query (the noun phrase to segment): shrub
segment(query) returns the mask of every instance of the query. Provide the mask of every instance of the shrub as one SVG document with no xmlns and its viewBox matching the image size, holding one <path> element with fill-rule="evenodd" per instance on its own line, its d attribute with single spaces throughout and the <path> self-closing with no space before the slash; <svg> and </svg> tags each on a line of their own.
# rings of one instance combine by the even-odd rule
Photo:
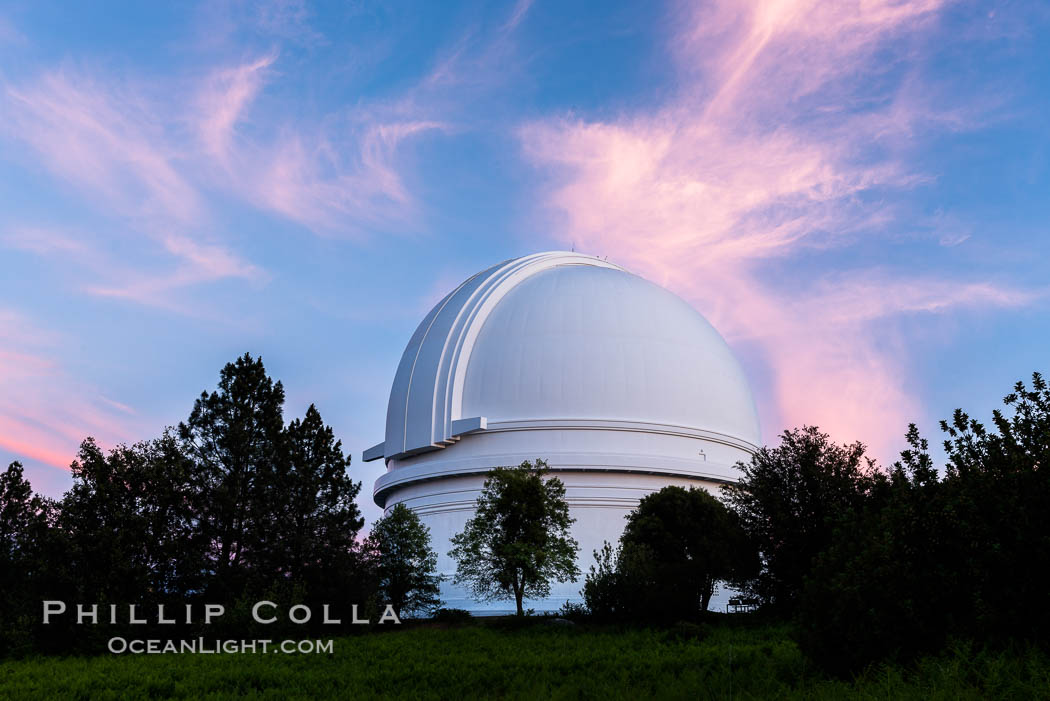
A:
<svg viewBox="0 0 1050 701">
<path fill-rule="evenodd" d="M 439 608 L 433 612 L 431 620 L 437 622 L 451 624 L 461 624 L 470 621 L 472 617 L 469 611 L 456 608 Z"/>
</svg>

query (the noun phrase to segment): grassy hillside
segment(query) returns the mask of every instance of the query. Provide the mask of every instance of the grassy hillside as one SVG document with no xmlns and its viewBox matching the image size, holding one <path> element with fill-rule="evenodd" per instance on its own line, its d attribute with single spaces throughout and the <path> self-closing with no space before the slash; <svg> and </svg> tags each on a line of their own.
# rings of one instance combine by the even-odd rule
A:
<svg viewBox="0 0 1050 701">
<path fill-rule="evenodd" d="M 539 623 L 515 631 L 477 625 L 454 629 L 414 628 L 335 639 L 333 654 L 103 655 L 94 657 L 38 658 L 0 662 L 0 696 L 14 698 L 233 698 L 247 696 L 277 699 L 308 699 L 338 696 L 361 698 L 467 699 L 480 697 L 601 699 L 676 698 L 744 699 L 755 698 L 904 698 L 925 699 L 1050 698 L 1050 659 L 1031 649 L 1016 654 L 979 652 L 958 648 L 906 672 L 895 668 L 877 668 L 850 682 L 826 679 L 807 664 L 785 628 L 715 629 L 700 641 L 692 635 L 699 630 L 641 631 L 592 630 Z"/>
</svg>

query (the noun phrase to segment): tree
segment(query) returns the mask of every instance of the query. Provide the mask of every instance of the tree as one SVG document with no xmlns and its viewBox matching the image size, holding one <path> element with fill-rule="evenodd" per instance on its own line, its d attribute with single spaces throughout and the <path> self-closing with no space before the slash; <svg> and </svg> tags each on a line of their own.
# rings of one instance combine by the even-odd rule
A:
<svg viewBox="0 0 1050 701">
<path fill-rule="evenodd" d="M 591 565 L 581 592 L 587 609 L 591 615 L 601 620 L 609 620 L 624 613 L 630 604 L 623 594 L 624 587 L 618 569 L 620 557 L 620 548 L 614 549 L 609 542 L 605 541 L 602 548 L 593 552 L 595 563 Z"/>
<path fill-rule="evenodd" d="M 364 522 L 355 501 L 362 485 L 348 476 L 349 460 L 330 427 L 325 425 L 317 408 L 311 404 L 304 417 L 285 427 L 283 420 L 284 388 L 267 375 L 262 359 L 246 354 L 221 370 L 218 391 L 202 394 L 179 431 L 185 453 L 195 462 L 197 478 L 194 502 L 203 539 L 208 545 L 207 561 L 213 595 L 228 601 L 267 593 L 277 597 L 306 596 L 315 599 L 346 595 L 360 583 L 356 571 L 361 565 L 361 553 L 355 539 Z"/>
<path fill-rule="evenodd" d="M 373 559 L 381 593 L 400 619 L 402 611 L 421 612 L 440 606 L 439 591 L 439 578 L 436 573 L 437 555 L 431 547 L 430 531 L 413 511 L 400 502 L 393 507 L 387 515 L 374 523 L 367 543 L 367 547 Z"/>
<path fill-rule="evenodd" d="M 168 432 L 159 439 L 115 447 L 107 456 L 91 437 L 84 441 L 72 466 L 74 484 L 61 501 L 57 523 L 65 538 L 70 562 L 75 571 L 78 594 L 85 600 L 120 602 L 157 601 L 195 591 L 201 586 L 205 543 L 198 528 L 192 501 L 194 465 L 182 455 L 177 440 Z"/>
<path fill-rule="evenodd" d="M 32 528 L 39 518 L 42 510 L 41 498 L 33 492 L 31 485 L 24 475 L 24 469 L 20 462 L 14 461 L 0 476 L 0 562 L 4 563 L 2 570 L 5 574 L 13 574 L 16 569 L 14 564 L 24 553 Z"/>
<path fill-rule="evenodd" d="M 27 613 L 36 609 L 45 580 L 45 571 L 48 565 L 48 540 L 54 515 L 54 505 L 51 500 L 34 493 L 20 463 L 15 461 L 0 476 L 0 590 L 3 594 L 0 604 L 0 655 L 27 638 L 32 627 Z"/>
<path fill-rule="evenodd" d="M 909 659 L 921 650 L 938 650 L 949 632 L 941 615 L 946 610 L 964 611 L 969 605 L 966 596 L 960 597 L 966 586 L 960 572 L 951 573 L 952 561 L 960 554 L 943 538 L 944 493 L 928 455 L 927 446 L 913 425 L 908 434 L 909 448 L 887 476 L 875 475 L 875 487 L 857 508 L 843 513 L 827 547 L 816 557 L 802 593 L 799 610 L 801 641 L 806 653 L 831 672 L 856 672 L 879 658 Z"/>
<path fill-rule="evenodd" d="M 522 600 L 527 597 L 543 597 L 550 594 L 550 581 L 568 582 L 580 574 L 575 562 L 579 544 L 570 536 L 570 527 L 575 520 L 570 517 L 563 483 L 555 477 L 543 479 L 550 469 L 545 461 L 537 460 L 535 465 L 527 461 L 515 468 L 500 467 L 491 471 L 477 500 L 475 514 L 467 523 L 464 531 L 453 536 L 451 555 L 457 562 L 456 584 L 469 584 L 475 596 L 483 600 L 514 598 L 518 615 L 523 615 Z"/>
<path fill-rule="evenodd" d="M 583 593 L 589 610 L 599 618 L 622 616 L 651 620 L 655 617 L 669 620 L 689 618 L 707 610 L 717 581 L 737 583 L 753 576 L 758 566 L 757 554 L 734 514 L 725 505 L 702 489 L 668 486 L 643 498 L 631 514 L 615 552 L 609 543 L 595 553 L 596 563 L 586 578 Z"/>
<path fill-rule="evenodd" d="M 738 484 L 727 485 L 724 492 L 729 506 L 737 515 L 744 530 L 759 550 L 762 566 L 758 575 L 749 585 L 749 589 L 765 604 L 783 613 L 794 614 L 807 575 L 811 572 L 815 558 L 829 545 L 835 527 L 844 513 L 859 506 L 872 485 L 871 475 L 875 473 L 874 461 L 864 457 L 865 447 L 859 442 L 842 446 L 832 443 L 829 436 L 815 427 L 809 426 L 784 432 L 777 448 L 762 447 L 748 464 L 738 464 L 744 475 Z"/>
<path fill-rule="evenodd" d="M 939 650 L 950 637 L 996 643 L 1020 640 L 1047 641 L 1050 617 L 1045 605 L 1046 571 L 1050 570 L 1050 453 L 1050 386 L 1035 372 L 1030 389 L 1019 381 L 1003 401 L 1011 415 L 995 409 L 991 430 L 958 409 L 950 421 L 941 421 L 948 461 L 941 477 L 934 468 L 927 444 L 913 424 L 906 433 L 909 447 L 861 507 L 840 523 L 828 548 L 819 556 L 802 600 L 802 641 L 805 651 L 831 670 L 851 672 L 879 659 L 892 658 L 905 661 Z"/>
<path fill-rule="evenodd" d="M 718 500 L 703 489 L 668 486 L 644 497 L 637 508 L 627 518 L 627 525 L 621 537 L 620 574 L 628 581 L 638 582 L 636 589 L 647 610 L 664 612 L 673 617 L 689 616 L 707 610 L 717 581 L 740 581 L 757 569 L 757 559 L 735 515 Z"/>
<path fill-rule="evenodd" d="M 942 421 L 940 427 L 947 434 L 943 446 L 948 459 L 943 480 L 947 494 L 946 530 L 964 563 L 968 565 L 974 615 L 970 628 L 998 638 L 1008 637 L 1050 640 L 1050 611 L 1043 603 L 1048 583 L 1042 574 L 1050 570 L 1050 423 L 1050 386 L 1038 371 L 1032 375 L 1031 389 L 1020 380 L 1003 400 L 1006 410 L 993 410 L 992 427 L 986 427 L 958 408 L 950 421 Z"/>
<path fill-rule="evenodd" d="M 33 494 L 17 462 L 0 475 L 0 580 L 5 596 L 0 605 L 0 620 L 10 611 L 36 611 L 41 598 L 114 604 L 211 603 L 237 604 L 238 600 L 261 594 L 283 603 L 325 603 L 337 600 L 369 602 L 376 589 L 356 537 L 364 522 L 355 501 L 362 486 L 348 475 L 349 458 L 314 406 L 286 427 L 283 421 L 284 388 L 268 376 L 261 360 L 246 354 L 222 368 L 217 391 L 201 393 L 187 421 L 156 439 L 103 451 L 92 438 L 85 439 L 72 466 L 73 484 L 58 506 Z M 18 636 L 23 643 L 34 637 L 61 650 L 92 629 L 73 626 L 68 616 L 37 633 L 23 625 Z M 32 606 L 12 604 L 23 592 Z"/>
<path fill-rule="evenodd" d="M 341 441 L 336 440 L 332 428 L 325 425 L 316 407 L 311 404 L 302 420 L 296 419 L 287 428 L 286 462 L 276 470 L 281 488 L 266 495 L 271 513 L 270 520 L 278 526 L 267 535 L 272 571 L 304 584 L 316 592 L 343 578 L 356 568 L 356 535 L 365 523 L 355 502 L 362 483 L 353 481 L 348 474 L 350 459 L 342 453 Z"/>
<path fill-rule="evenodd" d="M 269 558 L 268 542 L 281 526 L 275 522 L 272 499 L 281 497 L 283 485 L 278 478 L 285 463 L 285 430 L 282 413 L 284 398 L 283 385 L 268 377 L 261 358 L 254 359 L 247 353 L 221 370 L 218 391 L 200 394 L 186 423 L 178 425 L 184 452 L 196 463 L 196 506 L 201 532 L 209 547 L 208 556 L 211 581 L 221 590 L 214 593 L 223 598 L 240 595 L 250 580 L 269 582 L 276 573 L 261 571 Z"/>
</svg>

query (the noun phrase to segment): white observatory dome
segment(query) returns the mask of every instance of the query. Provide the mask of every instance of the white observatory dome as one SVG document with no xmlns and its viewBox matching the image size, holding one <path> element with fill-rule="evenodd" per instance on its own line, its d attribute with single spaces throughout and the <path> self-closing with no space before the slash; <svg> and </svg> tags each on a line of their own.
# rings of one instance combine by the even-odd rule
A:
<svg viewBox="0 0 1050 701">
<path fill-rule="evenodd" d="M 456 567 L 447 556 L 450 536 L 464 528 L 488 470 L 539 458 L 547 460 L 554 474 L 564 482 L 580 548 L 579 567 L 585 573 L 603 540 L 617 541 L 626 516 L 644 495 L 667 485 L 701 486 L 713 491 L 738 477 L 735 462 L 748 460 L 761 440 L 754 403 L 744 373 L 721 336 L 698 312 L 674 294 L 603 260 L 575 253 L 540 253 L 502 263 L 471 277 L 442 300 L 420 324 L 401 358 L 389 399 L 385 442 L 365 451 L 364 460 L 385 458 L 388 470 L 375 484 L 374 499 L 385 510 L 401 502 L 414 509 L 430 528 L 441 572 L 450 578 Z M 550 600 L 529 603 L 538 610 L 559 607 L 566 599 L 579 600 L 580 583 L 553 586 Z M 478 610 L 491 607 L 471 601 L 447 581 L 442 592 L 448 606 Z"/>
</svg>

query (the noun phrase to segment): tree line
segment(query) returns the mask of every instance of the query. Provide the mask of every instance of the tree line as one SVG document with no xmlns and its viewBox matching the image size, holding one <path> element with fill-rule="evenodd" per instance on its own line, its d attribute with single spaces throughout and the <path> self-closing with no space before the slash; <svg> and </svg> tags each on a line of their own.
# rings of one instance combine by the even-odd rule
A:
<svg viewBox="0 0 1050 701">
<path fill-rule="evenodd" d="M 759 606 L 758 617 L 791 622 L 805 653 L 829 670 L 850 672 L 877 660 L 907 660 L 938 650 L 952 637 L 1000 645 L 1019 640 L 1046 643 L 1050 614 L 1042 604 L 1050 558 L 1050 393 L 1044 377 L 1034 373 L 1030 388 L 1019 381 L 988 428 L 960 410 L 942 425 L 946 463 L 939 471 L 914 424 L 906 432 L 908 447 L 888 470 L 877 466 L 861 443 L 839 445 L 814 426 L 784 431 L 777 446 L 762 447 L 719 494 L 672 486 L 647 495 L 627 517 L 622 537 L 598 551 L 583 584 L 584 610 L 567 604 L 566 612 L 595 621 L 657 625 L 710 620 L 708 609 L 716 586 L 729 586 Z M 38 626 L 41 600 L 182 605 L 196 600 L 237 606 L 260 599 L 305 605 L 350 601 L 367 608 L 390 602 L 397 612 L 431 613 L 439 604 L 436 560 L 427 529 L 405 505 L 396 506 L 365 535 L 356 499 L 362 485 L 349 477 L 349 458 L 314 406 L 288 424 L 283 418 L 284 388 L 267 375 L 261 360 L 247 354 L 222 368 L 217 390 L 200 394 L 187 420 L 152 440 L 103 452 L 89 437 L 72 465 L 74 486 L 57 502 L 34 493 L 17 462 L 0 475 L 0 587 L 0 644 L 5 652 L 20 649 L 70 649 L 84 629 Z M 542 460 L 490 471 L 472 517 L 452 541 L 457 580 L 479 599 L 513 600 L 520 616 L 526 599 L 549 595 L 551 581 L 571 581 L 580 575 L 564 486 Z"/>
<path fill-rule="evenodd" d="M 669 487 L 643 498 L 615 548 L 607 543 L 596 555 L 582 591 L 591 616 L 665 622 L 703 617 L 714 581 L 730 585 L 760 605 L 761 616 L 793 622 L 804 651 L 830 671 L 851 672 L 879 660 L 908 661 L 940 650 L 950 638 L 1002 646 L 1020 641 L 1044 644 L 1050 640 L 1050 610 L 1044 604 L 1050 567 L 1050 394 L 1046 380 L 1036 372 L 1029 387 L 1020 381 L 1004 399 L 1005 410 L 994 409 L 991 429 L 959 409 L 942 426 L 946 464 L 938 471 L 926 441 L 913 423 L 906 433 L 908 447 L 888 471 L 877 466 L 860 443 L 838 445 L 814 426 L 783 432 L 779 446 L 762 448 L 741 468 L 741 481 L 724 487 L 721 501 L 699 490 Z"/>
<path fill-rule="evenodd" d="M 91 437 L 84 440 L 72 465 L 73 487 L 58 501 L 34 493 L 17 461 L 0 474 L 0 592 L 0 644 L 5 652 L 21 649 L 67 649 L 91 634 L 91 629 L 73 625 L 71 617 L 46 627 L 39 625 L 42 600 L 121 606 L 168 604 L 169 612 L 200 601 L 240 610 L 261 598 L 284 604 L 358 603 L 363 611 L 390 602 L 398 615 L 434 605 L 437 593 L 436 563 L 426 528 L 407 507 L 395 508 L 363 535 L 364 520 L 355 501 L 362 484 L 349 476 L 350 459 L 313 404 L 302 417 L 284 423 L 284 386 L 269 377 L 261 359 L 246 354 L 222 369 L 216 391 L 201 393 L 187 419 L 158 438 L 103 451 Z"/>
</svg>

